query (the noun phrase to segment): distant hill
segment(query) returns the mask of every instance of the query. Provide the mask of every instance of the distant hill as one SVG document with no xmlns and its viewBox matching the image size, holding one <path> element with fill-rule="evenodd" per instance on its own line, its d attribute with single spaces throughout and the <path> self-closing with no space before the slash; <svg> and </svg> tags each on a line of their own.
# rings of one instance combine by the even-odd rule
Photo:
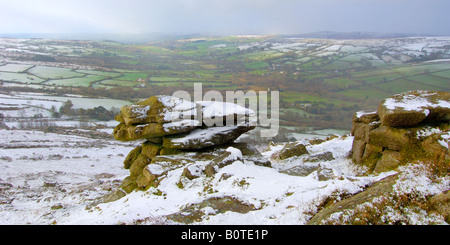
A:
<svg viewBox="0 0 450 245">
<path fill-rule="evenodd" d="M 353 32 L 344 32 L 324 31 L 319 32 L 315 32 L 302 34 L 292 35 L 288 35 L 288 37 L 309 38 L 314 38 L 337 39 L 371 39 L 394 38 L 415 37 L 426 36 L 432 36 L 434 35 L 427 34 L 405 33 L 389 33 L 367 32 L 361 32 L 357 31 Z"/>
</svg>

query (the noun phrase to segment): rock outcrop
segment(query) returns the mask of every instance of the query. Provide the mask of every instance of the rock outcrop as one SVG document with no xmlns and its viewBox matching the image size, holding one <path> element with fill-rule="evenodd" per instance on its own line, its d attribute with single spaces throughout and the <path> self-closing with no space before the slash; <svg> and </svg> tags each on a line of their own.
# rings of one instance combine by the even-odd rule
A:
<svg viewBox="0 0 450 245">
<path fill-rule="evenodd" d="M 251 161 L 257 165 L 270 166 L 270 162 L 261 155 L 255 148 L 243 143 L 233 143 L 239 136 L 255 127 L 250 117 L 254 115 L 253 111 L 232 103 L 212 102 L 199 101 L 195 103 L 170 96 L 154 96 L 135 104 L 122 107 L 120 112 L 115 119 L 120 122 L 114 130 L 114 138 L 121 141 L 144 140 L 142 144 L 130 151 L 124 161 L 124 168 L 130 170 L 130 175 L 126 177 L 118 190 L 106 197 L 105 202 L 116 200 L 136 189 L 144 190 L 152 186 L 157 187 L 168 171 L 178 168 L 184 168 L 182 175 L 192 180 L 202 174 L 209 176 L 214 174 L 218 168 L 225 166 L 236 160 Z"/>
<path fill-rule="evenodd" d="M 422 184 L 428 187 L 433 183 L 417 183 L 417 187 L 411 182 L 412 176 L 423 174 L 422 170 L 415 172 L 407 169 L 422 168 L 432 172 L 434 178 L 448 176 L 450 156 L 449 151 L 450 129 L 450 92 L 411 91 L 395 95 L 382 101 L 376 111 L 364 111 L 356 112 L 353 117 L 352 135 L 354 136 L 352 148 L 352 158 L 355 163 L 367 166 L 370 173 L 379 173 L 391 170 L 397 170 L 398 172 L 374 183 L 363 191 L 339 201 L 326 199 L 321 205 L 322 209 L 309 220 L 307 224 L 311 225 L 326 224 L 408 224 L 416 222 L 408 216 L 408 210 L 419 209 L 419 207 L 431 217 L 442 216 L 448 224 L 450 217 L 450 191 L 445 187 L 430 194 L 418 194 Z M 390 216 L 385 214 L 393 211 L 399 213 L 404 212 L 407 214 Z M 408 186 L 403 191 L 400 186 Z"/>
<path fill-rule="evenodd" d="M 402 163 L 409 162 L 422 158 L 435 158 L 439 157 L 450 158 L 449 154 L 450 120 L 450 93 L 445 92 L 415 91 L 411 91 L 395 95 L 382 101 L 381 102 L 377 111 L 362 111 L 355 113 L 353 119 L 352 134 L 354 138 L 352 150 L 352 158 L 356 163 L 364 165 L 368 167 L 370 172 L 382 172 L 394 169 Z"/>
</svg>

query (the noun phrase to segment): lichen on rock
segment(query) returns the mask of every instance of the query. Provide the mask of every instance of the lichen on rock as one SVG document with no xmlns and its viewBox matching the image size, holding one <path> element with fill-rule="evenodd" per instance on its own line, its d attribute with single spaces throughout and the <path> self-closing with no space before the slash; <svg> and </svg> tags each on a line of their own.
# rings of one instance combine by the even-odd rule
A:
<svg viewBox="0 0 450 245">
<path fill-rule="evenodd" d="M 257 165 L 270 166 L 270 162 L 252 148 L 242 143 L 236 144 L 240 149 L 233 147 L 234 141 L 241 135 L 256 127 L 251 122 L 250 117 L 255 115 L 255 111 L 230 103 L 200 101 L 195 103 L 171 96 L 160 95 L 151 97 L 145 100 L 140 101 L 135 104 L 122 107 L 120 113 L 115 118 L 119 123 L 114 130 L 114 136 L 116 140 L 127 141 L 144 140 L 144 142 L 131 151 L 124 160 L 124 168 L 130 170 L 130 176 L 125 178 L 119 190 L 108 196 L 107 201 L 118 199 L 136 189 L 144 190 L 153 187 L 157 187 L 170 170 L 184 168 L 183 175 L 190 179 L 195 178 L 200 173 L 207 175 L 213 175 L 216 168 L 221 168 L 236 160 L 247 161 L 254 161 Z M 222 122 L 213 125 L 214 119 Z M 236 151 L 241 154 L 236 158 Z"/>
<path fill-rule="evenodd" d="M 377 112 L 357 112 L 353 117 L 352 135 L 354 136 L 352 152 L 352 158 L 354 162 L 368 166 L 370 170 L 378 173 L 394 169 L 400 165 L 424 157 L 443 157 L 449 160 L 448 141 L 449 137 L 445 137 L 449 133 L 450 124 L 450 93 L 446 92 L 416 91 L 411 91 L 395 95 L 380 102 Z"/>
</svg>

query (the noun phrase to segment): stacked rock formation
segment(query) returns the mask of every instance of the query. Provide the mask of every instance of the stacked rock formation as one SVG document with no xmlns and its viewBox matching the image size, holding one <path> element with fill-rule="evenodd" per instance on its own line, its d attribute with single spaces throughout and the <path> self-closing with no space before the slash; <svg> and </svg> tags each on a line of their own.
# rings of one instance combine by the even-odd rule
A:
<svg viewBox="0 0 450 245">
<path fill-rule="evenodd" d="M 224 165 L 233 160 L 251 160 L 260 165 L 270 166 L 270 162 L 262 158 L 258 151 L 250 146 L 240 143 L 233 144 L 234 140 L 244 133 L 254 128 L 256 123 L 250 119 L 256 114 L 251 110 L 231 103 L 208 101 L 192 102 L 171 96 L 154 96 L 132 105 L 123 106 L 115 119 L 121 123 L 113 130 L 115 139 L 123 141 L 143 140 L 144 142 L 129 153 L 124 161 L 124 168 L 130 170 L 130 175 L 123 182 L 119 190 L 106 200 L 115 200 L 136 189 L 145 189 L 151 186 L 156 187 L 168 171 L 175 168 L 186 167 L 182 174 L 189 178 L 194 178 L 201 172 L 207 175 L 215 174 L 216 168 Z M 205 163 L 200 167 L 192 167 L 197 161 Z"/>
<path fill-rule="evenodd" d="M 381 172 L 393 169 L 403 163 L 410 162 L 415 159 L 424 158 L 431 158 L 435 159 L 440 157 L 449 158 L 448 142 L 450 137 L 450 93 L 446 92 L 416 91 L 411 91 L 395 95 L 382 101 L 379 106 L 377 111 L 362 111 L 355 113 L 353 119 L 352 134 L 354 138 L 352 152 L 352 158 L 356 163 L 363 164 L 369 167 L 370 171 Z"/>
</svg>

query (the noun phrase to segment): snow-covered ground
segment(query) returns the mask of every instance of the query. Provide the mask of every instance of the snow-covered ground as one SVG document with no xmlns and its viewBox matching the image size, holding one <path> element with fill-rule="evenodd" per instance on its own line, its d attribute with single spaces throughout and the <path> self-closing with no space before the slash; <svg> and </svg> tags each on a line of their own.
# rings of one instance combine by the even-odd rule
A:
<svg viewBox="0 0 450 245">
<path fill-rule="evenodd" d="M 123 167 L 122 162 L 128 151 L 135 147 L 111 140 L 101 140 L 78 136 L 20 130 L 0 130 L 0 224 L 50 224 L 65 216 L 71 216 L 74 211 L 84 209 L 86 205 L 91 205 L 99 198 L 109 192 L 111 188 L 116 188 L 128 173 Z"/>
<path fill-rule="evenodd" d="M 0 224 L 177 224 L 171 216 L 190 216 L 194 210 L 200 215 L 194 224 L 227 224 L 231 225 L 244 224 L 305 224 L 318 211 L 318 207 L 329 197 L 339 200 L 341 196 L 358 193 L 376 181 L 395 173 L 393 171 L 377 175 L 361 176 L 363 169 L 354 165 L 346 156 L 352 145 L 353 137 L 349 136 L 332 139 L 316 145 L 307 144 L 308 155 L 279 160 L 272 159 L 272 167 L 257 166 L 250 161 L 241 160 L 239 149 L 233 148 L 226 149 L 236 156 L 234 163 L 219 169 L 215 175 L 210 177 L 200 173 L 198 178 L 190 180 L 182 175 L 184 167 L 172 169 L 156 188 L 152 187 L 146 191 L 135 191 L 116 201 L 107 203 L 99 203 L 102 197 L 118 188 L 123 179 L 130 174 L 124 169 L 122 163 L 129 151 L 142 142 L 125 143 L 107 139 L 96 139 L 80 136 L 21 130 L 0 130 Z M 429 186 L 430 176 L 425 172 L 415 175 L 408 174 L 418 167 L 404 170 L 406 174 L 397 185 L 400 189 L 411 189 L 411 182 L 425 195 L 434 194 L 449 187 L 450 179 L 442 180 L 438 186 Z M 222 200 L 230 198 L 251 209 L 247 212 L 219 211 L 208 205 L 201 206 L 209 200 Z M 287 170 L 303 165 L 317 167 L 312 172 L 301 176 L 289 175 Z M 269 158 L 283 147 L 283 144 L 270 146 L 262 152 L 262 156 Z M 202 169 L 209 161 L 198 161 L 189 165 L 189 170 Z M 311 160 L 312 156 L 317 156 L 328 152 L 332 154 L 332 158 Z M 417 224 L 426 223 L 428 219 L 425 212 L 422 216 L 414 219 Z M 442 217 L 434 216 L 432 221 L 445 224 Z M 321 177 L 325 171 L 327 178 Z"/>
<path fill-rule="evenodd" d="M 170 172 L 157 188 L 152 188 L 145 192 L 136 191 L 117 201 L 109 203 L 96 204 L 100 198 L 114 190 L 129 173 L 124 169 L 122 163 L 128 152 L 138 144 L 125 143 L 112 140 L 101 140 L 78 136 L 20 130 L 0 130 L 0 224 L 117 224 L 122 223 L 131 224 L 143 219 L 146 223 L 162 222 L 169 224 L 174 222 L 165 220 L 165 216 L 176 213 L 192 204 L 199 203 L 210 198 L 231 197 L 247 205 L 253 205 L 255 210 L 244 214 L 229 211 L 221 214 L 216 214 L 214 209 L 206 207 L 202 210 L 205 214 L 200 224 L 304 224 L 315 210 L 317 204 L 328 196 L 343 193 L 353 193 L 361 191 L 363 187 L 383 176 L 357 177 L 357 169 L 353 167 L 349 160 L 343 158 L 351 147 L 352 138 L 336 139 L 317 145 L 307 146 L 310 153 L 315 154 L 325 151 L 331 151 L 336 159 L 328 162 L 316 163 L 333 170 L 333 175 L 329 180 L 319 181 L 316 172 L 304 177 L 288 175 L 279 171 L 302 162 L 300 157 L 294 157 L 285 162 L 273 162 L 273 168 L 257 166 L 250 162 L 237 161 L 223 168 L 213 177 L 202 176 L 192 180 L 183 179 L 184 187 L 180 188 L 177 184 L 180 180 L 183 168 L 176 169 Z M 269 156 L 278 149 L 275 145 L 271 150 L 264 152 L 264 156 Z M 205 192 L 205 186 L 209 186 L 209 191 Z M 206 163 L 196 162 L 200 165 Z"/>
</svg>

